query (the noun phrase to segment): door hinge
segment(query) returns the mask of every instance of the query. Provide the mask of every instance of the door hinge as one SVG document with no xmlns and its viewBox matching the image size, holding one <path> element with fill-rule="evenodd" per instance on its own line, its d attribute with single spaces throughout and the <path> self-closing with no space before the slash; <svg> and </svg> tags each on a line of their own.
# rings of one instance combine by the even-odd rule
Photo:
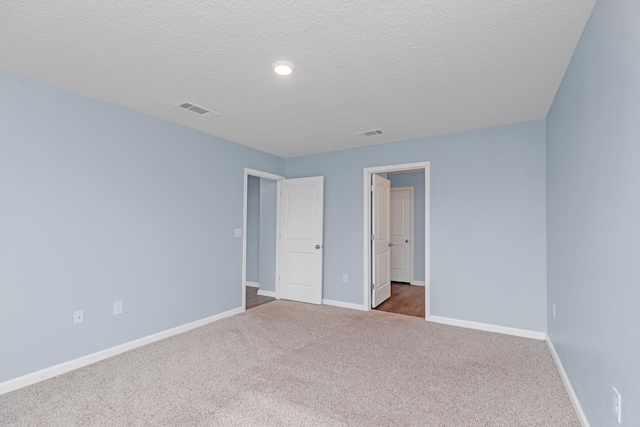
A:
<svg viewBox="0 0 640 427">
<path fill-rule="evenodd" d="M 374 234 L 371 234 L 370 236 L 370 240 L 372 240 L 373 242 L 374 238 Z"/>
<path fill-rule="evenodd" d="M 375 288 L 375 286 L 373 282 L 371 284 L 371 290 L 374 290 Z"/>
<path fill-rule="evenodd" d="M 370 187 L 370 191 L 373 192 L 374 190 L 374 185 L 371 185 Z"/>
</svg>

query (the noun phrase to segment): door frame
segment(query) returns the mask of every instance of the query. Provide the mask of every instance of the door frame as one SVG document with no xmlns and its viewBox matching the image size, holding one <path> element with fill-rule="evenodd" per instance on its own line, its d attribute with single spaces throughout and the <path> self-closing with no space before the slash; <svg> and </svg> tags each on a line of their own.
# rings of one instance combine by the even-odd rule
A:
<svg viewBox="0 0 640 427">
<path fill-rule="evenodd" d="M 246 309 L 246 275 L 247 253 L 247 216 L 248 194 L 248 177 L 253 176 L 272 180 L 278 182 L 286 177 L 274 174 L 245 167 L 244 172 L 243 208 L 242 249 L 242 276 L 241 289 L 242 293 L 241 298 L 242 303 L 241 308 L 244 312 Z M 276 239 L 276 261 L 276 292 L 277 292 L 278 258 L 278 249 L 277 245 L 278 239 Z M 279 221 L 276 219 L 276 233 L 278 233 Z M 276 213 L 276 218 L 279 218 L 279 212 Z"/>
<path fill-rule="evenodd" d="M 410 223 L 410 233 L 411 235 L 409 249 L 409 270 L 410 278 L 409 282 L 412 286 L 415 282 L 414 275 L 414 240 L 413 236 L 414 228 L 414 187 L 410 186 L 406 187 L 392 187 L 390 191 L 392 196 L 394 190 L 399 191 L 404 190 L 409 191 L 410 197 L 409 203 L 410 207 L 409 209 Z M 393 216 L 391 214 L 390 219 L 393 220 Z"/>
<path fill-rule="evenodd" d="M 371 219 L 371 175 L 378 173 L 395 172 L 406 172 L 424 170 L 425 180 L 425 294 L 425 319 L 429 321 L 430 315 L 430 207 L 430 161 L 418 162 L 363 168 L 363 279 L 363 283 L 364 309 L 367 311 L 371 310 L 371 246 L 370 241 Z"/>
</svg>

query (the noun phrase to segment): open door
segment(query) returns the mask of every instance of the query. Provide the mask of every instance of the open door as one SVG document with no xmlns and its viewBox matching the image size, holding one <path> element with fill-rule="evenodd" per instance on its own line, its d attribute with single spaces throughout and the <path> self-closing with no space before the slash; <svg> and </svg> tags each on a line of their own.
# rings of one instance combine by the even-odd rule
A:
<svg viewBox="0 0 640 427">
<path fill-rule="evenodd" d="M 278 298 L 317 304 L 322 304 L 323 229 L 323 177 L 307 177 L 309 178 L 287 179 L 278 182 L 280 202 L 280 248 L 278 282 Z"/>
<path fill-rule="evenodd" d="M 372 178 L 372 259 L 372 297 L 371 295 L 372 308 L 376 307 L 391 296 L 390 269 L 390 250 L 391 246 L 390 235 L 390 180 L 373 173 Z"/>
</svg>

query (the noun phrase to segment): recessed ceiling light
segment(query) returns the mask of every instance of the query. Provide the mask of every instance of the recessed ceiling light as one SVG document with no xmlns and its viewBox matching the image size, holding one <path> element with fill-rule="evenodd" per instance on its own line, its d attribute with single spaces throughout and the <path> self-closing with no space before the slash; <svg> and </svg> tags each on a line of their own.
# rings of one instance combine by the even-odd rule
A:
<svg viewBox="0 0 640 427">
<path fill-rule="evenodd" d="M 274 70 L 277 74 L 285 76 L 289 75 L 293 72 L 294 66 L 291 62 L 285 61 L 277 61 L 272 64 L 273 71 Z"/>
</svg>

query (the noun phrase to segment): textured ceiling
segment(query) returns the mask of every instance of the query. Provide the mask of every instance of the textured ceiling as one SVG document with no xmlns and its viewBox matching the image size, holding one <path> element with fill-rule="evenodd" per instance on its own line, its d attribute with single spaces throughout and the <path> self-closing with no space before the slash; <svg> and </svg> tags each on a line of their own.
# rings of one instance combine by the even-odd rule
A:
<svg viewBox="0 0 640 427">
<path fill-rule="evenodd" d="M 156 116 L 283 157 L 289 157 L 544 118 L 548 110 L 595 0 L 433 0 L 381 1 L 305 0 L 237 1 L 3 0 L 0 6 L 0 68 Z M 190 101 L 222 114 L 213 120 L 173 107 L 180 101 Z M 275 60 L 289 60 L 297 66 L 289 78 L 275 75 L 270 67 Z M 360 139 L 355 132 L 381 128 L 385 134 Z"/>
</svg>

